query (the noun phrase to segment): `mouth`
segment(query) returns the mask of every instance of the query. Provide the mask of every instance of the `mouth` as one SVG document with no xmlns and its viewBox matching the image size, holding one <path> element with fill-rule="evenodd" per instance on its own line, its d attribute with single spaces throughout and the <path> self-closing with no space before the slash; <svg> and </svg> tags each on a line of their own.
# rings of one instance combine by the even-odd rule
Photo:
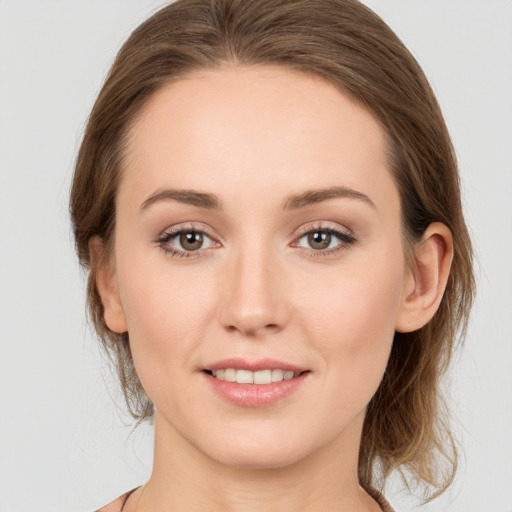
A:
<svg viewBox="0 0 512 512">
<path fill-rule="evenodd" d="M 221 398 L 238 407 L 256 408 L 269 406 L 290 398 L 310 381 L 309 376 L 311 370 L 306 369 L 280 361 L 268 359 L 250 362 L 236 357 L 235 359 L 227 359 L 210 365 L 201 371 L 209 387 Z"/>
<path fill-rule="evenodd" d="M 309 371 L 295 371 L 277 368 L 253 371 L 245 369 L 227 368 L 217 368 L 219 369 L 203 370 L 209 375 L 219 380 L 232 383 L 245 384 L 263 385 L 292 380 Z"/>
</svg>

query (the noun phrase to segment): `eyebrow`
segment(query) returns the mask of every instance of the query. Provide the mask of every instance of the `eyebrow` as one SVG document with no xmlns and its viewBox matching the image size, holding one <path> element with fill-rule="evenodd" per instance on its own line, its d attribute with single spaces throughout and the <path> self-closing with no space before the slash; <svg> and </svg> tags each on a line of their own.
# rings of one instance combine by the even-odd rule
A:
<svg viewBox="0 0 512 512">
<path fill-rule="evenodd" d="M 372 200 L 365 194 L 348 187 L 342 186 L 335 186 L 326 188 L 311 190 L 288 197 L 283 204 L 283 209 L 286 210 L 303 208 L 312 205 L 331 199 L 338 198 L 345 198 L 361 200 L 368 204 L 376 210 L 376 207 Z"/>
<path fill-rule="evenodd" d="M 211 210 L 222 210 L 222 204 L 219 198 L 215 195 L 210 193 L 206 193 L 185 189 L 166 189 L 164 190 L 158 190 L 144 201 L 140 207 L 141 211 L 146 209 L 153 204 L 160 201 L 164 201 L 173 200 L 178 202 Z"/>
<path fill-rule="evenodd" d="M 301 193 L 292 195 L 285 199 L 283 203 L 283 210 L 294 210 L 317 204 L 330 199 L 339 198 L 347 198 L 361 200 L 376 209 L 375 205 L 368 196 L 360 192 L 345 186 L 336 186 L 319 189 L 308 190 Z M 140 207 L 141 212 L 155 203 L 163 201 L 173 200 L 182 203 L 210 210 L 223 210 L 222 201 L 215 194 L 207 193 L 186 189 L 165 189 L 163 190 L 158 190 L 146 199 Z"/>
</svg>

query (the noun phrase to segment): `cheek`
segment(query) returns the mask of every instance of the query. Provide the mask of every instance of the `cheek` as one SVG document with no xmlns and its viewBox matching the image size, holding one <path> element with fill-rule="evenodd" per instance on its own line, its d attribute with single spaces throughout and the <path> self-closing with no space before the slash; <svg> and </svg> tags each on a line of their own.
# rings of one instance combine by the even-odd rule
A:
<svg viewBox="0 0 512 512">
<path fill-rule="evenodd" d="M 120 290 L 130 338 L 130 345 L 135 366 L 141 382 L 147 393 L 154 401 L 158 401 L 158 396 L 168 395 L 158 390 L 172 374 L 173 382 L 178 383 L 184 365 L 190 365 L 194 351 L 199 344 L 211 311 L 211 294 L 205 286 L 198 288 L 205 281 L 198 278 L 192 280 L 183 272 L 170 272 L 172 266 L 164 259 L 160 257 L 158 262 L 144 254 L 139 256 L 132 252 L 129 261 L 120 261 L 118 267 L 119 281 L 122 285 Z"/>
<path fill-rule="evenodd" d="M 128 330 L 134 342 L 140 337 L 147 343 L 157 345 L 162 342 L 168 343 L 174 339 L 173 333 L 178 334 L 183 339 L 193 335 L 200 322 L 197 314 L 205 310 L 205 290 L 200 288 L 202 280 L 194 265 L 187 264 L 180 266 L 170 260 L 156 244 L 145 242 L 130 244 L 132 237 L 129 227 L 120 225 L 116 248 L 119 255 L 116 264 L 121 297 L 128 324 Z M 141 239 L 146 238 L 146 234 L 135 231 L 135 235 Z"/>
<path fill-rule="evenodd" d="M 312 280 L 305 288 L 308 293 L 301 295 L 302 310 L 308 312 L 310 319 L 308 323 L 318 335 L 320 339 L 330 340 L 334 337 L 339 339 L 347 350 L 358 351 L 363 344 L 378 343 L 382 336 L 388 337 L 394 333 L 395 320 L 399 310 L 402 292 L 402 284 L 404 275 L 402 260 L 398 257 L 394 263 L 392 259 L 382 259 L 361 260 L 357 265 L 349 265 L 334 272 L 322 280 L 321 286 Z"/>
<path fill-rule="evenodd" d="M 325 388 L 333 390 L 332 403 L 338 403 L 340 407 L 357 407 L 367 404 L 375 392 L 383 376 L 389 356 L 395 331 L 395 323 L 401 300 L 403 269 L 401 261 L 395 263 L 391 260 L 383 259 L 381 263 L 365 264 L 356 270 L 353 265 L 348 272 L 341 272 L 317 293 L 304 296 L 304 306 L 309 308 L 309 320 L 304 323 L 303 329 L 310 329 L 309 337 L 316 340 L 317 349 L 322 353 L 326 368 L 325 374 L 330 384 Z"/>
</svg>

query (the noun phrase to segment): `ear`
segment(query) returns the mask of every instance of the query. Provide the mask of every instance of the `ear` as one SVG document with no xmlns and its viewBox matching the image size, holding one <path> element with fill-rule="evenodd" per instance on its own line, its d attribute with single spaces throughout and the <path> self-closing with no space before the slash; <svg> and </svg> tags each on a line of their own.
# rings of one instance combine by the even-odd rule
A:
<svg viewBox="0 0 512 512">
<path fill-rule="evenodd" d="M 112 331 L 118 333 L 123 333 L 127 331 L 126 320 L 118 288 L 116 276 L 112 258 L 105 255 L 105 248 L 102 240 L 98 237 L 93 237 L 89 242 L 89 249 L 91 257 L 91 271 L 93 274 L 98 291 L 100 295 L 104 310 L 104 320 L 108 328 Z"/>
<path fill-rule="evenodd" d="M 402 301 L 395 328 L 399 332 L 411 332 L 424 326 L 434 315 L 440 305 L 447 283 L 453 257 L 453 244 L 451 232 L 446 225 L 438 222 L 429 225 L 422 238 L 415 248 L 414 253 L 415 260 L 406 279 Z"/>
</svg>

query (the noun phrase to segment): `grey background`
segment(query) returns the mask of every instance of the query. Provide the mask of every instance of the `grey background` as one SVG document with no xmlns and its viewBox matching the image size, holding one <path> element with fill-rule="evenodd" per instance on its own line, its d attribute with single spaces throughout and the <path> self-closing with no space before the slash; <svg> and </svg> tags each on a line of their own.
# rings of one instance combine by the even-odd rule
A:
<svg viewBox="0 0 512 512">
<path fill-rule="evenodd" d="M 113 402 L 122 403 L 119 392 L 85 320 L 82 280 L 73 250 L 67 212 L 68 193 L 73 164 L 87 115 L 115 53 L 131 31 L 164 2 L 147 0 L 90 0 L 57 1 L 0 0 L 0 512 L 86 511 L 94 509 L 147 479 L 151 462 L 151 429 L 145 425 L 133 432 L 128 418 L 119 412 Z M 512 479 L 512 343 L 509 325 L 512 311 L 512 274 L 510 270 L 512 247 L 512 2 L 508 0 L 368 0 L 411 49 L 431 80 L 444 111 L 460 161 L 465 209 L 477 249 L 479 290 L 465 351 L 457 358 L 451 377 L 450 406 L 459 420 L 456 428 L 465 454 L 458 478 L 450 492 L 426 507 L 424 511 L 511 512 L 509 490 Z M 414 510 L 414 503 L 391 485 L 387 496 L 401 511 Z"/>
</svg>

